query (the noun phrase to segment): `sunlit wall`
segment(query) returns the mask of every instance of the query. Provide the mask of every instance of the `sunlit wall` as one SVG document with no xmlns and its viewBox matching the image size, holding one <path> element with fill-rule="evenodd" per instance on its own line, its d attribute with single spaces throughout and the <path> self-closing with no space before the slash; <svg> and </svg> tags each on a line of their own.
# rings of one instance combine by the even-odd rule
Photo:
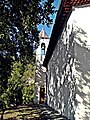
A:
<svg viewBox="0 0 90 120">
<path fill-rule="evenodd" d="M 63 30 L 62 34 L 59 38 L 58 42 L 55 48 L 51 58 L 48 64 L 47 79 L 47 104 L 57 110 L 63 115 L 71 119 L 72 120 L 89 120 L 90 118 L 90 38 L 89 30 L 90 28 L 90 22 L 89 24 L 90 19 L 89 14 L 90 16 L 90 7 L 81 7 L 79 8 L 75 8 L 75 9 L 72 13 L 68 21 Z"/>
</svg>

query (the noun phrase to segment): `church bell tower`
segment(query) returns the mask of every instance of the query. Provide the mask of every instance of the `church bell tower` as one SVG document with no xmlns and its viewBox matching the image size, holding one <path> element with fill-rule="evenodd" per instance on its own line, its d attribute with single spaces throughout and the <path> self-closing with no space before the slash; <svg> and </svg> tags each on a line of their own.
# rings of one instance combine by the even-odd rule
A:
<svg viewBox="0 0 90 120">
<path fill-rule="evenodd" d="M 37 49 L 36 50 L 36 70 L 35 79 L 34 94 L 34 102 L 38 104 L 41 103 L 45 103 L 46 99 L 46 68 L 42 67 L 44 66 L 42 65 L 44 60 L 47 49 L 49 43 L 49 39 L 46 33 L 42 27 L 41 33 L 40 31 L 39 36 L 39 45 Z"/>
</svg>

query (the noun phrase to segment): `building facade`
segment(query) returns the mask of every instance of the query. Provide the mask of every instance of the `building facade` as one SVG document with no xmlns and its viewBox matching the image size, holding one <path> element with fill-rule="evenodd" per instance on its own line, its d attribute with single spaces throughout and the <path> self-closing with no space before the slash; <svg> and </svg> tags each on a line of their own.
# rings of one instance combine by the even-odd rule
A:
<svg viewBox="0 0 90 120">
<path fill-rule="evenodd" d="M 47 50 L 46 56 L 43 64 L 47 69 L 47 79 L 46 83 L 47 87 L 47 104 L 51 107 L 52 107 L 71 120 L 89 120 L 90 118 L 90 21 L 90 16 L 89 18 L 90 10 L 90 5 L 89 7 L 90 1 L 88 0 L 65 0 L 67 1 L 62 0 L 61 3 L 56 19 L 56 20 L 52 33 L 49 46 Z"/>
<path fill-rule="evenodd" d="M 39 34 L 39 45 L 37 49 L 36 50 L 36 67 L 35 80 L 34 95 L 34 103 L 38 103 L 37 104 L 41 103 L 45 103 L 46 99 L 46 68 L 42 65 L 44 60 L 47 49 L 49 43 L 49 39 L 47 35 L 44 30 L 43 28 L 42 30 Z"/>
</svg>

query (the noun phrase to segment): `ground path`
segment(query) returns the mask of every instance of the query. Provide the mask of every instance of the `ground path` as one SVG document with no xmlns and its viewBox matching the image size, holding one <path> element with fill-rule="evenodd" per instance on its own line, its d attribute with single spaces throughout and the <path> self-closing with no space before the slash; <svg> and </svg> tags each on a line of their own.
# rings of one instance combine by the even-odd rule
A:
<svg viewBox="0 0 90 120">
<path fill-rule="evenodd" d="M 5 120 L 69 120 L 67 118 L 63 117 L 56 111 L 46 105 L 30 105 L 28 106 L 20 106 L 10 109 L 9 108 L 6 112 L 5 110 L 4 119 Z"/>
</svg>

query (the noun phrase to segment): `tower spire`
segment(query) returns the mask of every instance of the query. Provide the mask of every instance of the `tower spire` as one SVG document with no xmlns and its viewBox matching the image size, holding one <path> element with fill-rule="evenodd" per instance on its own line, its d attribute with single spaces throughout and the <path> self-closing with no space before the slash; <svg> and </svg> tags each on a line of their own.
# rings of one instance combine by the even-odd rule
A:
<svg viewBox="0 0 90 120">
<path fill-rule="evenodd" d="M 48 35 L 46 33 L 44 29 L 44 25 L 42 23 L 42 29 L 40 33 L 39 32 L 39 36 L 40 40 L 42 37 L 44 39 L 48 39 Z"/>
</svg>

